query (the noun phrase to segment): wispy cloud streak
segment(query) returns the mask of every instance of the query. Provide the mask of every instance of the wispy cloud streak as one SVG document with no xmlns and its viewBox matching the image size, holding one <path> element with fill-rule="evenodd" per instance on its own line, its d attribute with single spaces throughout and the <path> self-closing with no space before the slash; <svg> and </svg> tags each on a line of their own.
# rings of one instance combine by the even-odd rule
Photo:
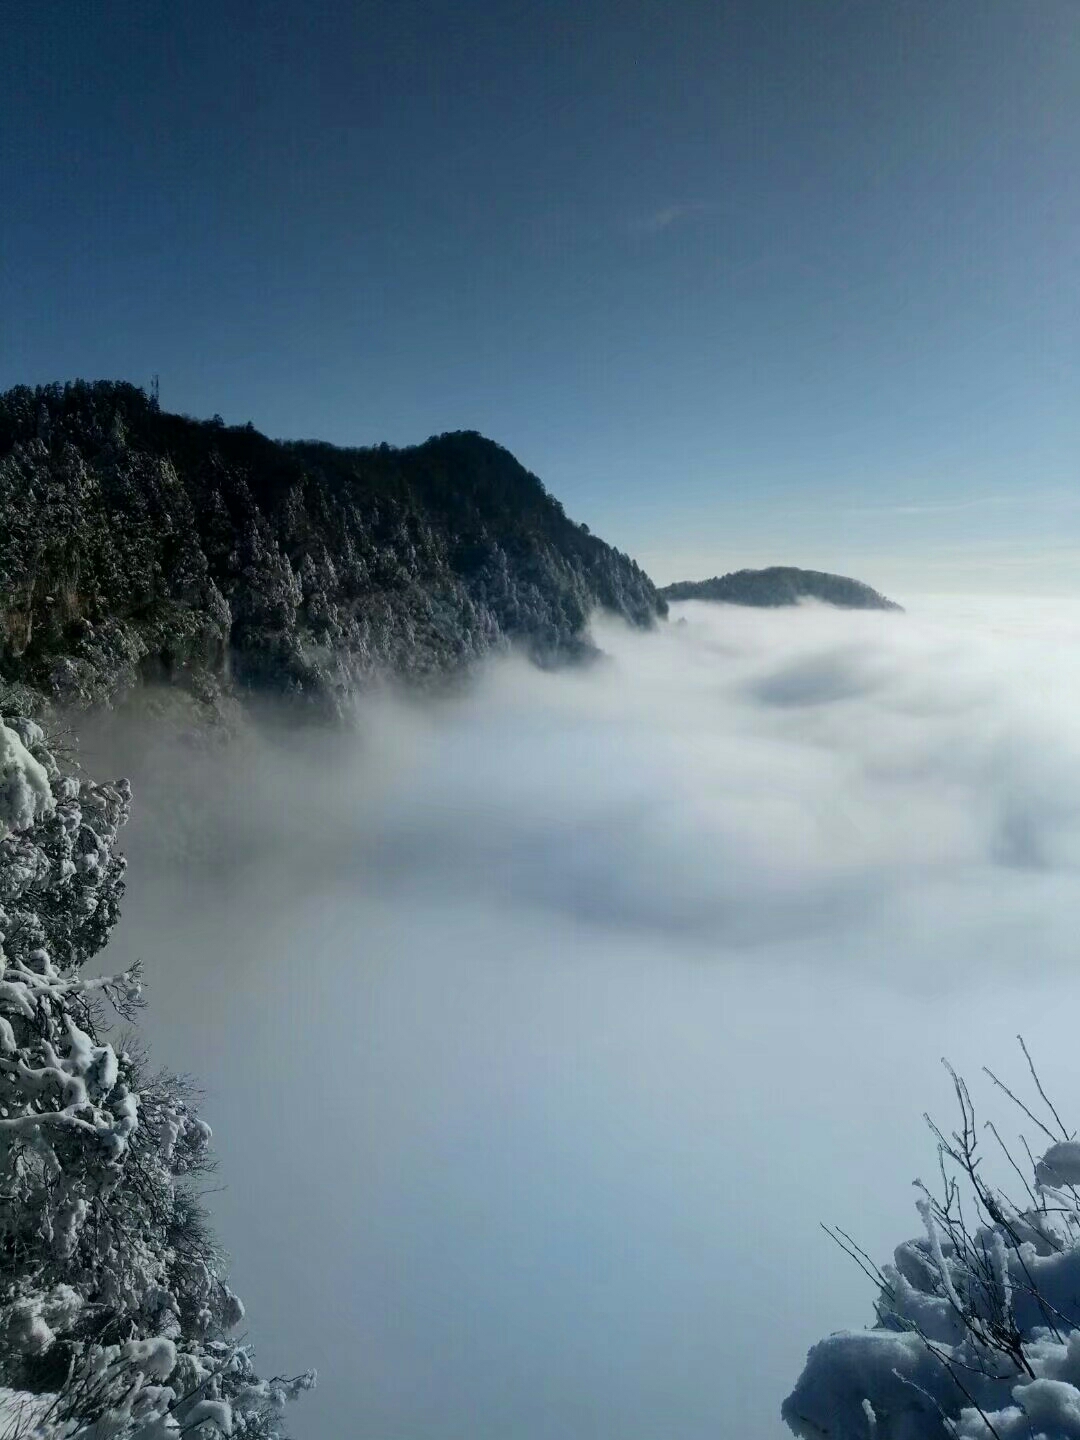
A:
<svg viewBox="0 0 1080 1440">
<path fill-rule="evenodd" d="M 687 201 L 670 204 L 645 215 L 637 217 L 630 222 L 629 228 L 632 232 L 649 235 L 657 235 L 680 225 L 711 211 L 714 207 L 710 202 L 698 201 Z"/>
</svg>

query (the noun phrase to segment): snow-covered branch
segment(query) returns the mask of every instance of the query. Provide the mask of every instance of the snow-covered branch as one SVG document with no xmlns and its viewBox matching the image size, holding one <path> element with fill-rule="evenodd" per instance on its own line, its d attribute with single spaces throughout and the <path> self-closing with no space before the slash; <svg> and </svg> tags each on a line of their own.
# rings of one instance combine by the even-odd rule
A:
<svg viewBox="0 0 1080 1440">
<path fill-rule="evenodd" d="M 1032 1065 L 1031 1071 L 1046 1118 L 1041 1118 L 995 1076 L 990 1077 L 1051 1143 L 1026 1176 L 992 1124 L 985 1125 L 1023 1187 L 1025 1199 L 1018 1203 L 984 1177 L 974 1104 L 966 1083 L 949 1068 L 960 1115 L 958 1127 L 947 1134 L 929 1120 L 938 1147 L 940 1183 L 935 1190 L 917 1181 L 924 1236 L 898 1246 L 892 1264 L 877 1269 L 844 1232 L 836 1232 L 843 1247 L 879 1283 L 875 1329 L 834 1335 L 812 1347 L 800 1381 L 783 1405 L 783 1419 L 802 1440 L 1003 1440 L 1080 1440 L 1080 1145 L 1066 1132 Z"/>
</svg>

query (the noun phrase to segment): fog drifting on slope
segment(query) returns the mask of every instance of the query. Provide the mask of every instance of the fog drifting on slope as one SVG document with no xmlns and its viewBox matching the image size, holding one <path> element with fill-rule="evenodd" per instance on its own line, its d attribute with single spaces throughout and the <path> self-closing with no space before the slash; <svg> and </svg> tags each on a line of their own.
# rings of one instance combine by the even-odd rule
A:
<svg viewBox="0 0 1080 1440">
<path fill-rule="evenodd" d="M 778 1406 L 819 1334 L 870 1318 L 870 1288 L 819 1232 L 818 1219 L 838 1220 L 878 1256 L 916 1228 L 909 1181 L 934 1160 L 919 1114 L 948 1107 L 941 1053 L 975 1074 L 1023 1029 L 1064 1105 L 1080 1098 L 1067 1021 L 1080 993 L 1074 955 L 1080 908 L 1080 611 L 1074 606 L 935 602 L 906 615 L 684 606 L 654 635 L 599 629 L 609 659 L 586 672 L 549 675 L 511 661 L 492 667 L 466 695 L 425 707 L 384 698 L 361 707 L 357 735 L 333 738 L 277 729 L 215 757 L 116 723 L 108 745 L 134 766 L 138 817 L 128 837 L 132 882 L 111 963 L 142 954 L 150 986 L 149 1027 L 159 1059 L 199 1075 L 221 1151 L 223 1191 L 211 1197 L 265 1369 L 318 1365 L 322 1388 L 295 1416 L 300 1438 L 341 1434 L 410 1440 L 780 1436 Z"/>
</svg>

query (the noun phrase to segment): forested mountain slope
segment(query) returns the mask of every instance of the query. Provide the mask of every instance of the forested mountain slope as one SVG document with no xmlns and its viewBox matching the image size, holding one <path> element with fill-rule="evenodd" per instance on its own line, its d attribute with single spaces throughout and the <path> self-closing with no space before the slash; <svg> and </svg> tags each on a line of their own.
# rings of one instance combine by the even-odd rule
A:
<svg viewBox="0 0 1080 1440">
<path fill-rule="evenodd" d="M 862 582 L 842 576 L 794 567 L 775 566 L 762 569 L 745 569 L 697 582 L 687 581 L 673 583 L 659 592 L 667 601 L 706 600 L 761 607 L 774 607 L 794 604 L 803 598 L 811 598 L 844 608 L 899 610 L 903 608 Z"/>
<path fill-rule="evenodd" d="M 590 611 L 599 606 L 645 626 L 667 609 L 638 565 L 568 519 L 558 501 L 503 448 L 473 432 L 448 433 L 411 448 L 342 449 L 318 442 L 274 442 L 252 429 L 164 413 L 141 389 L 125 383 L 77 382 L 36 388 L 18 387 L 0 397 L 0 676 L 63 702 L 82 704 L 114 697 L 144 679 L 183 684 L 202 700 L 254 687 L 332 700 L 381 672 L 417 680 L 446 673 L 487 652 L 520 642 L 541 663 L 588 651 L 585 629 Z"/>
</svg>

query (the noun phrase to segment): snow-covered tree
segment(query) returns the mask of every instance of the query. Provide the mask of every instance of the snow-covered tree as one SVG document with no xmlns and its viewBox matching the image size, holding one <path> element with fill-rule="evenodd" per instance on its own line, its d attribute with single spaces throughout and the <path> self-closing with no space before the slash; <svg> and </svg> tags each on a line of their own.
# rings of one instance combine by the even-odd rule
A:
<svg viewBox="0 0 1080 1440">
<path fill-rule="evenodd" d="M 989 1122 L 980 1133 L 968 1086 L 954 1074 L 960 1126 L 948 1136 L 931 1123 L 938 1145 L 940 1178 L 935 1190 L 917 1183 L 923 1235 L 896 1248 L 893 1262 L 878 1269 L 846 1232 L 836 1230 L 833 1237 L 878 1285 L 875 1328 L 832 1335 L 811 1348 L 803 1375 L 783 1406 L 783 1419 L 802 1440 L 1080 1440 L 1080 1144 L 1067 1131 L 1031 1066 L 1038 1100 L 1031 1109 L 991 1074 L 991 1079 L 1018 1105 L 1042 1138 L 1037 1162 L 1024 1140 L 1026 1170 Z M 1003 1167 L 1015 1176 L 1022 1195 L 1013 1199 L 985 1177 L 979 1134 L 989 1134 Z"/>
<path fill-rule="evenodd" d="M 102 949 L 118 914 L 124 864 L 114 845 L 131 801 L 127 782 L 95 786 L 60 768 L 37 723 L 9 718 L 0 728 L 0 1384 L 26 1399 L 22 1433 L 53 1440 L 69 1437 L 161 1439 L 182 1434 L 278 1437 L 285 1402 L 314 1381 L 311 1375 L 266 1381 L 257 1378 L 248 1349 L 232 1338 L 244 1309 L 223 1278 L 223 1263 L 191 1181 L 209 1164 L 210 1129 L 196 1114 L 188 1087 L 173 1075 L 149 1073 L 135 1040 L 116 1041 L 106 1023 L 111 1011 L 129 1022 L 141 999 L 139 973 L 88 977 L 82 967 Z"/>
</svg>

